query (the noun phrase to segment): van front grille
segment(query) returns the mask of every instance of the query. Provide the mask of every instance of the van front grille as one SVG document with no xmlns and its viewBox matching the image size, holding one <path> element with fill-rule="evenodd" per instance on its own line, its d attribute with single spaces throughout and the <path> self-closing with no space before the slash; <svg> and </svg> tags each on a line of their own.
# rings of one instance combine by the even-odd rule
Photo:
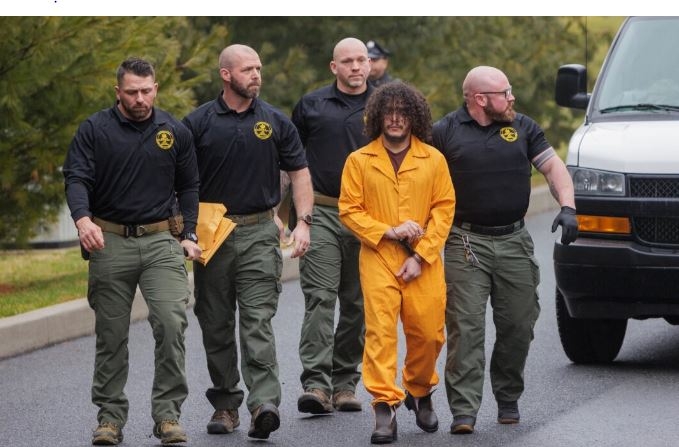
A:
<svg viewBox="0 0 679 447">
<path fill-rule="evenodd" d="M 675 245 L 679 245 L 679 217 L 658 217 L 636 216 L 632 218 L 634 231 L 638 239 L 642 242 L 652 244 Z M 630 197 L 645 199 L 679 198 L 679 176 L 669 176 L 640 177 L 632 175 L 629 177 Z"/>
<path fill-rule="evenodd" d="M 664 218 L 642 217 L 634 217 L 632 220 L 637 237 L 644 242 L 655 244 L 679 244 L 679 218 Z"/>
<path fill-rule="evenodd" d="M 669 178 L 665 177 L 661 178 L 634 177 L 630 177 L 630 193 L 631 197 L 653 198 L 658 198 L 679 197 L 679 177 Z"/>
</svg>

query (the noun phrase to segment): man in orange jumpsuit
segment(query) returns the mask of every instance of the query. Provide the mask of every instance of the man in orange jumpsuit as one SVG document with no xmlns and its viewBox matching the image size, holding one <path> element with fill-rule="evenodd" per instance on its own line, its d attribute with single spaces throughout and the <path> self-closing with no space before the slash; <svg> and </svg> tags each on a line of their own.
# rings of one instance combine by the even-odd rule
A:
<svg viewBox="0 0 679 447">
<path fill-rule="evenodd" d="M 438 421 L 431 402 L 432 389 L 439 381 L 435 366 L 444 338 L 446 291 L 441 253 L 454 217 L 455 194 L 445 160 L 437 150 L 425 143 L 431 140 L 431 113 L 423 96 L 415 89 L 401 82 L 393 82 L 381 87 L 371 96 L 366 107 L 366 133 L 372 142 L 349 155 L 343 171 L 339 204 L 340 220 L 362 241 L 359 262 L 360 276 L 364 298 L 366 334 L 363 362 L 363 383 L 372 395 L 376 422 L 371 438 L 372 444 L 390 443 L 397 438 L 395 411 L 405 398 L 405 406 L 415 412 L 417 425 L 426 432 L 438 430 Z M 396 384 L 397 368 L 397 322 L 400 315 L 406 337 L 407 352 L 402 373 L 403 389 Z"/>
</svg>

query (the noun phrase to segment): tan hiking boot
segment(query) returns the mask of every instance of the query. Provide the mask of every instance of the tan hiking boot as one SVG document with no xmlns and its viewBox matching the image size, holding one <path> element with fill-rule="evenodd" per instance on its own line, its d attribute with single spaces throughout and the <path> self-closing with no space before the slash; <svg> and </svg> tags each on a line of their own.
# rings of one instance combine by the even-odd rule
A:
<svg viewBox="0 0 679 447">
<path fill-rule="evenodd" d="M 207 426 L 207 432 L 210 434 L 225 434 L 232 433 L 236 427 L 240 426 L 238 411 L 233 409 L 227 410 L 216 410 Z"/>
<path fill-rule="evenodd" d="M 179 443 L 187 442 L 187 435 L 177 420 L 164 420 L 159 423 L 156 423 L 153 429 L 153 433 L 155 437 L 160 439 L 162 445 L 169 445 Z"/>
<path fill-rule="evenodd" d="M 303 413 L 320 414 L 333 413 L 333 407 L 329 397 L 323 390 L 317 389 L 311 389 L 304 392 L 298 399 L 298 411 Z"/>
<path fill-rule="evenodd" d="M 332 399 L 333 401 L 334 408 L 340 411 L 346 412 L 355 411 L 362 411 L 362 405 L 361 401 L 356 398 L 354 392 L 350 390 L 343 390 L 334 394 Z"/>
<path fill-rule="evenodd" d="M 247 436 L 258 439 L 268 439 L 270 433 L 276 430 L 280 427 L 280 418 L 278 410 L 276 406 L 270 403 L 265 403 L 256 408 L 252 415 L 250 428 Z"/>
<path fill-rule="evenodd" d="M 122 431 L 117 424 L 109 422 L 104 422 L 99 424 L 93 433 L 92 442 L 93 445 L 116 445 L 123 441 L 123 437 Z"/>
</svg>

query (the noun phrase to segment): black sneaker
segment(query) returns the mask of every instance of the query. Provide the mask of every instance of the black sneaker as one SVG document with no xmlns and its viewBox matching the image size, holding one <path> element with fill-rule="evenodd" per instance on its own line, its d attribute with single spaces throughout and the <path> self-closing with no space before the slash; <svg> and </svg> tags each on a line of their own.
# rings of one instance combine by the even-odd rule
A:
<svg viewBox="0 0 679 447">
<path fill-rule="evenodd" d="M 501 424 L 515 424 L 519 423 L 520 419 L 520 415 L 517 401 L 498 401 L 498 416 L 497 421 Z"/>
<path fill-rule="evenodd" d="M 453 422 L 450 429 L 451 434 L 461 435 L 462 434 L 471 434 L 474 432 L 474 428 L 476 420 L 474 416 L 461 415 L 459 416 L 454 416 Z"/>
</svg>

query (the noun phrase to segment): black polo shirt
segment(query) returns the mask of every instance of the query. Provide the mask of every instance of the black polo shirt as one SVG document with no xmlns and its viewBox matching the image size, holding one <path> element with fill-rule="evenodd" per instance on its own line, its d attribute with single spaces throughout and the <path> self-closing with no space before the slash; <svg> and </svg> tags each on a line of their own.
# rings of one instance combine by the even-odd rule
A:
<svg viewBox="0 0 679 447">
<path fill-rule="evenodd" d="M 237 113 L 227 106 L 220 93 L 218 98 L 202 105 L 183 119 L 184 123 L 193 133 L 201 182 L 200 197 L 201 202 L 223 203 L 227 208 L 227 214 L 251 214 L 271 209 L 280 202 L 280 171 L 296 171 L 307 167 L 304 151 L 295 126 L 284 114 L 269 104 L 256 98 L 245 112 Z"/>
<path fill-rule="evenodd" d="M 186 127 L 167 112 L 154 108 L 150 124 L 141 129 L 122 115 L 116 105 L 91 116 L 80 125 L 70 146 L 63 168 L 65 178 L 66 194 L 72 217 L 76 221 L 84 216 L 94 216 L 120 224 L 138 224 L 151 223 L 167 219 L 171 214 L 178 197 L 185 224 L 185 231 L 195 231 L 198 207 L 199 179 L 192 137 Z"/>
<path fill-rule="evenodd" d="M 456 193 L 456 203 L 455 218 L 463 221 L 482 225 L 495 226 L 506 225 L 517 221 L 525 216 L 529 203 L 530 193 L 531 159 L 551 147 L 537 123 L 528 117 L 517 113 L 515 120 L 511 123 L 495 122 L 487 126 L 481 126 L 470 116 L 465 105 L 461 108 L 450 113 L 433 125 L 433 143 L 446 157 Z"/>
<path fill-rule="evenodd" d="M 305 148 L 311 174 L 314 190 L 331 197 L 339 197 L 341 176 L 347 156 L 357 149 L 370 143 L 364 132 L 364 112 L 368 97 L 375 89 L 370 85 L 362 95 L 347 95 L 339 91 L 335 83 L 302 96 L 293 111 L 292 120 L 299 132 L 300 137 Z"/>
</svg>

